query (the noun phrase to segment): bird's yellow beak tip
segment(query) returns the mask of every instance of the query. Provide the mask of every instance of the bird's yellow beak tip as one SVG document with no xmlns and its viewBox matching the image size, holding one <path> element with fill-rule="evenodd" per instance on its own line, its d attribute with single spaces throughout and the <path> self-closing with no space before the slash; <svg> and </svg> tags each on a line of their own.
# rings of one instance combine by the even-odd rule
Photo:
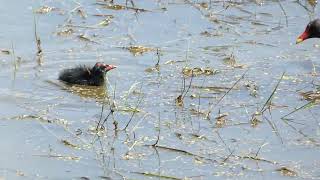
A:
<svg viewBox="0 0 320 180">
<path fill-rule="evenodd" d="M 296 43 L 297 44 L 301 43 L 303 40 L 302 38 L 297 38 Z"/>
</svg>

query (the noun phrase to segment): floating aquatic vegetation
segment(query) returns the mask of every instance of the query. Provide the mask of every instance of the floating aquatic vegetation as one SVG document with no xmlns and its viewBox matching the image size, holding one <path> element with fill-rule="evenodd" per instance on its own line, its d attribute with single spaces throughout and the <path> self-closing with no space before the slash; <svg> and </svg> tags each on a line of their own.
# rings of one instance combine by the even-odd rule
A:
<svg viewBox="0 0 320 180">
<path fill-rule="evenodd" d="M 251 23 L 252 25 L 261 26 L 269 27 L 269 25 L 258 21 L 256 20 L 257 21 L 252 21 Z"/>
<path fill-rule="evenodd" d="M 271 47 L 277 47 L 277 46 L 270 44 L 258 42 L 254 40 L 250 40 L 243 42 L 246 43 L 253 45 L 259 45 Z"/>
<path fill-rule="evenodd" d="M 247 65 L 237 64 L 235 56 L 232 54 L 231 55 L 224 58 L 223 60 L 224 64 L 228 65 L 234 68 L 245 68 L 246 66 Z"/>
<path fill-rule="evenodd" d="M 255 112 L 252 116 L 250 120 L 250 123 L 251 127 L 257 127 L 259 123 L 263 122 L 258 118 L 261 117 L 261 113 L 257 111 L 258 112 Z"/>
<path fill-rule="evenodd" d="M 130 50 L 128 51 L 134 55 L 134 56 L 141 55 L 146 52 L 153 51 L 156 49 L 142 46 L 130 46 L 128 47 L 124 47 L 124 49 Z"/>
<path fill-rule="evenodd" d="M 155 72 L 160 72 L 160 59 L 161 53 L 160 55 L 160 50 L 161 49 L 157 48 L 157 52 L 156 53 L 158 58 L 157 59 L 157 63 L 153 66 L 155 67 L 150 67 L 146 69 L 145 68 L 145 72 L 150 72 L 148 73 Z"/>
<path fill-rule="evenodd" d="M 10 50 L 5 49 L 1 49 L 0 52 L 4 54 L 9 55 L 10 54 Z"/>
<path fill-rule="evenodd" d="M 282 167 L 275 170 L 278 171 L 283 175 L 286 176 L 297 176 L 298 174 L 298 173 L 286 167 Z"/>
<path fill-rule="evenodd" d="M 258 87 L 254 82 L 250 81 L 246 81 L 244 84 L 244 85 L 249 91 L 251 96 L 256 97 L 258 96 L 258 89 L 259 89 Z"/>
<path fill-rule="evenodd" d="M 69 140 L 62 139 L 61 142 L 62 143 L 66 146 L 76 149 L 82 149 L 76 145 L 73 144 L 68 141 Z"/>
<path fill-rule="evenodd" d="M 35 13 L 43 14 L 48 13 L 55 9 L 54 7 L 44 6 L 40 7 L 39 9 L 35 10 Z"/>
<path fill-rule="evenodd" d="M 26 174 L 20 170 L 16 170 L 16 175 L 19 176 L 26 176 Z M 0 180 L 6 180 L 4 178 L 0 177 Z"/>
<path fill-rule="evenodd" d="M 236 45 L 222 45 L 218 46 L 207 46 L 203 48 L 205 51 L 210 51 L 218 53 L 219 52 L 223 52 L 229 49 L 230 48 L 234 47 Z"/>
<path fill-rule="evenodd" d="M 159 72 L 160 70 L 159 66 L 155 66 L 157 67 L 150 67 L 145 69 L 145 72 L 150 73 L 155 72 Z"/>
<path fill-rule="evenodd" d="M 22 120 L 29 119 L 33 119 L 41 121 L 42 122 L 50 123 L 54 122 L 46 117 L 35 115 L 20 115 L 18 116 L 13 117 L 10 119 Z"/>
<path fill-rule="evenodd" d="M 99 5 L 103 5 L 101 7 L 106 9 L 115 10 L 122 10 L 126 9 L 126 7 L 122 5 L 112 4 L 101 4 L 103 3 L 99 4 Z"/>
<path fill-rule="evenodd" d="M 179 95 L 175 100 L 177 106 L 182 107 L 183 105 L 183 96 L 181 95 Z"/>
<path fill-rule="evenodd" d="M 194 85 L 192 86 L 193 88 L 202 89 L 204 91 L 211 92 L 211 91 L 220 93 L 224 93 L 231 88 L 227 87 L 215 86 L 202 86 Z M 234 89 L 236 89 L 235 87 Z"/>
<path fill-rule="evenodd" d="M 145 9 L 133 7 L 130 7 L 122 5 L 110 3 L 109 4 L 101 3 L 96 3 L 96 4 L 101 6 L 101 7 L 105 9 L 115 10 L 119 11 L 117 10 L 123 10 L 127 9 L 129 10 L 133 10 L 137 12 L 150 12 L 150 11 Z"/>
<path fill-rule="evenodd" d="M 219 32 L 211 33 L 213 32 L 204 31 L 200 33 L 200 35 L 208 37 L 224 36 L 223 35 L 223 33 Z"/>
<path fill-rule="evenodd" d="M 205 8 L 203 9 L 208 9 L 209 6 L 208 3 L 204 2 L 200 2 L 202 3 L 199 3 L 200 7 Z"/>
<path fill-rule="evenodd" d="M 87 131 L 89 134 L 94 135 L 103 136 L 105 133 L 103 125 L 101 128 L 97 128 L 97 126 L 91 126 L 89 127 L 88 127 Z"/>
<path fill-rule="evenodd" d="M 226 65 L 234 66 L 236 64 L 236 60 L 234 55 L 232 54 L 229 56 L 224 58 L 223 61 Z"/>
<path fill-rule="evenodd" d="M 83 34 L 81 34 L 77 36 L 80 40 L 92 43 L 96 44 L 100 44 L 99 43 L 94 41 L 90 39 L 91 38 Z"/>
<path fill-rule="evenodd" d="M 164 63 L 165 65 L 169 64 L 180 63 L 185 62 L 185 60 L 169 60 Z"/>
<path fill-rule="evenodd" d="M 206 116 L 207 114 L 207 112 L 203 111 L 203 110 L 191 108 L 190 111 L 191 114 L 195 115 L 199 115 Z"/>
<path fill-rule="evenodd" d="M 318 91 L 312 91 L 304 92 L 300 93 L 301 95 L 304 99 L 309 101 L 320 102 L 320 91 L 316 90 Z"/>
<path fill-rule="evenodd" d="M 307 0 L 308 3 L 313 7 L 315 7 L 317 4 L 317 0 Z"/>
<path fill-rule="evenodd" d="M 122 112 L 120 111 L 125 112 L 132 112 L 137 113 L 141 112 L 141 110 L 135 107 L 125 106 L 127 107 L 119 107 L 118 106 L 117 111 L 119 111 Z"/>
<path fill-rule="evenodd" d="M 46 6 L 43 6 L 41 7 L 33 12 L 36 12 L 34 13 L 41 14 L 46 14 L 53 11 L 60 11 L 62 14 L 62 12 L 59 8 Z"/>
<path fill-rule="evenodd" d="M 197 98 L 203 98 L 207 99 L 216 98 L 215 96 L 205 96 L 197 94 L 192 94 L 191 93 L 190 98 L 194 99 Z"/>
<path fill-rule="evenodd" d="M 77 11 L 76 11 L 79 16 L 84 19 L 88 16 L 87 15 L 83 9 L 79 8 L 78 7 Z"/>
<path fill-rule="evenodd" d="M 109 14 L 93 14 L 93 16 L 101 17 L 110 18 L 112 18 L 110 19 L 114 18 L 114 16 Z"/>
<path fill-rule="evenodd" d="M 58 154 L 50 152 L 51 153 L 47 155 L 43 154 L 45 155 L 42 154 L 38 155 L 34 155 L 32 156 L 44 157 L 51 158 L 55 158 L 61 160 L 67 160 L 78 161 L 82 158 L 81 157 L 73 156 Z"/>
<path fill-rule="evenodd" d="M 34 18 L 34 29 L 35 41 L 37 49 L 36 56 L 37 62 L 40 67 L 43 63 L 43 51 L 41 45 L 41 40 L 37 33 L 37 28 L 36 23 Z"/>
<path fill-rule="evenodd" d="M 64 29 L 56 33 L 58 36 L 68 36 L 74 33 L 74 30 L 71 28 L 67 28 L 69 29 Z"/>
<path fill-rule="evenodd" d="M 129 152 L 125 154 L 122 158 L 125 160 L 132 160 L 141 159 L 146 155 L 142 153 L 140 153 Z"/>
<path fill-rule="evenodd" d="M 230 114 L 227 113 L 219 113 L 219 115 L 215 118 L 216 120 L 216 124 L 215 122 L 216 127 L 220 128 L 224 127 L 227 121 L 226 117 Z"/>
<path fill-rule="evenodd" d="M 54 157 L 58 158 L 56 159 L 67 160 L 78 161 L 82 158 L 81 157 L 73 156 L 68 156 L 58 155 Z"/>
<path fill-rule="evenodd" d="M 108 26 L 111 22 L 111 21 L 113 18 L 113 16 L 107 16 L 106 18 L 101 21 L 98 25 L 103 26 Z"/>
<path fill-rule="evenodd" d="M 147 177 L 153 178 L 154 176 L 154 178 L 174 180 L 181 180 L 184 178 L 180 178 L 172 176 L 162 174 L 149 172 L 132 172 L 130 173 L 134 173 L 146 176 Z"/>
<path fill-rule="evenodd" d="M 194 67 L 196 68 L 184 67 L 182 71 L 183 75 L 191 77 L 192 76 L 196 76 L 203 75 L 208 76 L 216 74 L 220 71 L 217 70 L 214 70 L 208 67 L 204 68 Z"/>
</svg>

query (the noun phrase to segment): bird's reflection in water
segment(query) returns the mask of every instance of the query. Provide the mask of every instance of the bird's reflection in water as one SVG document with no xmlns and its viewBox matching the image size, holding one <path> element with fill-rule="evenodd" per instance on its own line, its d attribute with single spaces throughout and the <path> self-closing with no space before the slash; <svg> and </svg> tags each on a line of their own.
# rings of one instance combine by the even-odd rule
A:
<svg viewBox="0 0 320 180">
<path fill-rule="evenodd" d="M 90 98 L 95 99 L 99 102 L 102 102 L 107 101 L 108 95 L 107 90 L 105 86 L 92 86 L 74 85 L 65 85 L 64 89 L 68 90 L 74 94 L 75 94 L 83 98 Z"/>
<path fill-rule="evenodd" d="M 52 84 L 59 87 L 63 90 L 68 91 L 83 98 L 90 99 L 94 99 L 98 102 L 104 103 L 108 103 L 109 102 L 109 98 L 107 89 L 105 85 L 101 86 L 94 86 L 76 85 L 72 85 L 66 84 L 62 82 L 56 81 L 48 81 L 48 83 Z"/>
</svg>

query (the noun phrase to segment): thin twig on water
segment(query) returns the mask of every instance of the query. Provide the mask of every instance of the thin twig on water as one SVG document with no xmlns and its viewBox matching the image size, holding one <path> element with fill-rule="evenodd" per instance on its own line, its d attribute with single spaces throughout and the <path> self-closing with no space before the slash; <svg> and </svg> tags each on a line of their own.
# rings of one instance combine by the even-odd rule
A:
<svg viewBox="0 0 320 180">
<path fill-rule="evenodd" d="M 277 90 L 280 83 L 282 81 L 285 74 L 285 73 L 284 71 L 276 85 L 271 94 L 267 100 L 264 104 L 260 111 L 261 114 L 265 112 L 266 110 L 270 108 L 272 99 L 273 99 L 274 95 Z"/>
<path fill-rule="evenodd" d="M 159 127 L 158 128 L 158 133 L 156 142 L 153 144 L 151 145 L 154 146 L 155 146 L 159 143 L 161 130 L 160 117 L 160 113 L 159 111 L 158 124 Z"/>
<path fill-rule="evenodd" d="M 137 112 L 137 110 L 141 103 L 143 99 L 142 94 L 141 96 L 142 93 L 140 93 L 140 94 L 137 101 L 136 107 L 135 107 L 129 120 L 125 127 L 122 129 L 123 131 L 126 130 L 132 120 L 134 116 Z M 141 92 L 142 86 L 142 85 L 141 83 L 140 92 Z"/>
<path fill-rule="evenodd" d="M 260 110 L 258 114 L 262 116 L 268 123 L 272 129 L 279 138 L 282 144 L 283 144 L 283 140 L 281 136 L 275 123 L 274 123 L 269 119 L 263 115 L 266 110 L 269 110 L 270 115 L 272 118 L 271 113 L 271 107 L 273 98 L 281 82 L 282 81 L 285 74 L 285 72 L 283 72 L 280 78 L 277 83 L 272 92 L 265 103 L 264 104 Z M 253 115 L 252 118 L 254 118 L 257 116 Z M 252 122 L 252 119 L 251 120 Z"/>
<path fill-rule="evenodd" d="M 37 33 L 37 31 L 36 20 L 34 16 L 34 32 L 35 38 L 37 49 L 36 58 L 37 56 L 37 62 L 39 66 L 41 66 L 43 62 L 42 53 L 43 52 L 41 46 L 41 42 L 40 38 Z"/>
<path fill-rule="evenodd" d="M 285 17 L 286 22 L 286 26 L 288 26 L 288 19 L 287 14 L 285 10 L 280 1 L 281 0 L 278 0 L 278 3 Z"/>
<path fill-rule="evenodd" d="M 210 117 L 209 117 L 212 110 L 212 109 L 218 105 L 230 91 L 241 81 L 249 70 L 248 68 L 242 75 L 231 87 L 232 88 L 229 88 L 227 92 L 216 102 L 218 103 L 212 104 L 211 104 L 208 110 L 206 117 L 208 119 L 210 119 Z"/>
</svg>

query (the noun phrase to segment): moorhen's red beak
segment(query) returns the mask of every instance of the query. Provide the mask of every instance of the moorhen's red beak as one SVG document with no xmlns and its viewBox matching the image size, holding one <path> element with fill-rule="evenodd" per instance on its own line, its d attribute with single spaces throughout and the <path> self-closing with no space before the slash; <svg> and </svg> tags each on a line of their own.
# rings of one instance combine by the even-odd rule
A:
<svg viewBox="0 0 320 180">
<path fill-rule="evenodd" d="M 309 32 L 306 30 L 297 38 L 296 43 L 296 44 L 300 43 L 309 38 Z"/>
<path fill-rule="evenodd" d="M 117 68 L 117 66 L 111 65 L 105 65 L 105 70 L 107 71 Z"/>
</svg>

